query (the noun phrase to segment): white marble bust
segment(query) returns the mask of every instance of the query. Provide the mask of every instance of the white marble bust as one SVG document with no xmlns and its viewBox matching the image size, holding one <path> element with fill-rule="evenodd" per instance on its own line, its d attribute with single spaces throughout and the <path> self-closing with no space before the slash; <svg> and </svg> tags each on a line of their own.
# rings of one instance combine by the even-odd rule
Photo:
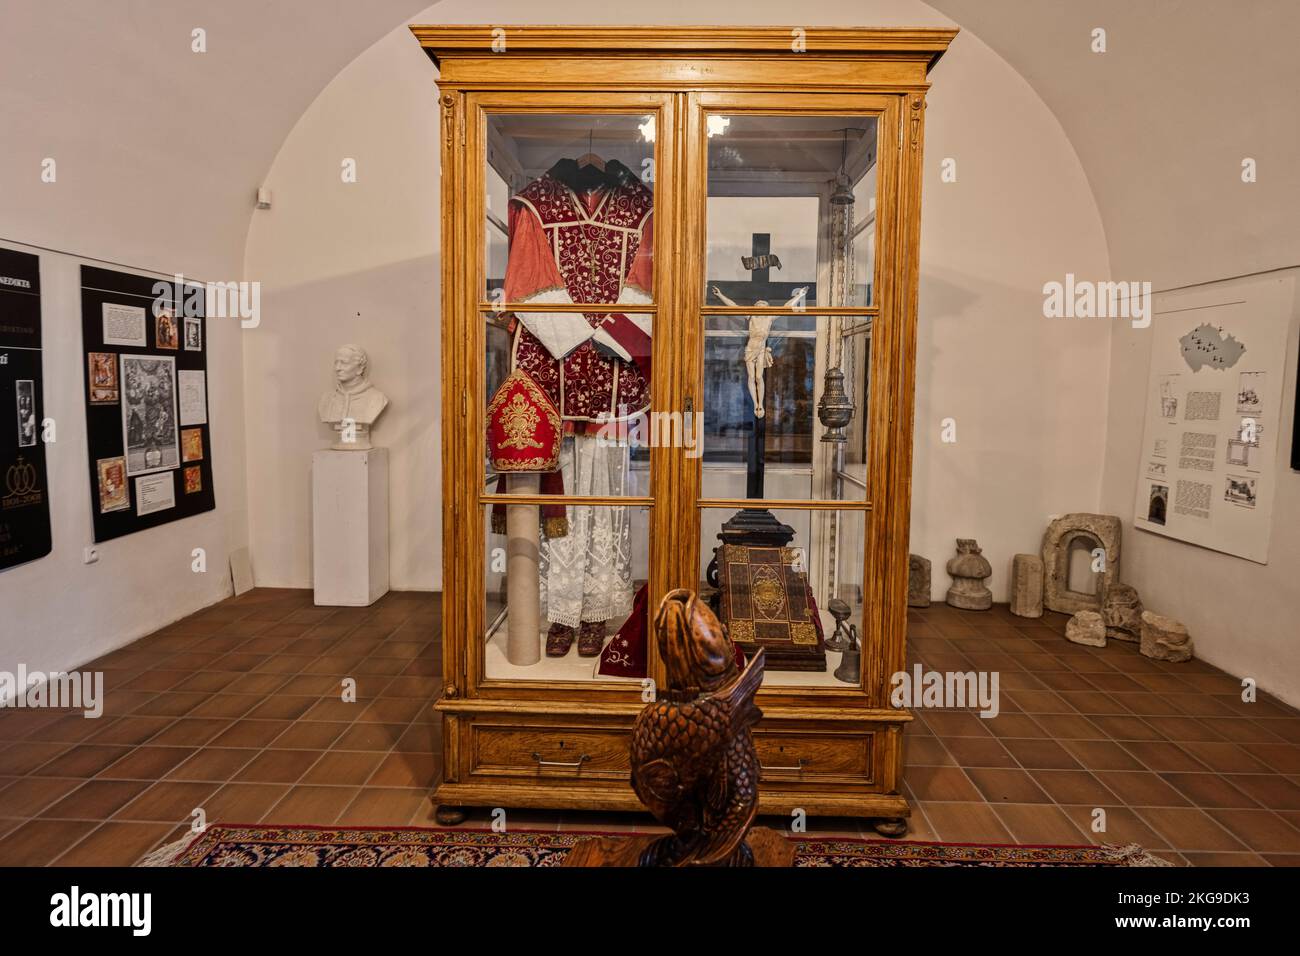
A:
<svg viewBox="0 0 1300 956">
<path fill-rule="evenodd" d="M 388 398 L 372 385 L 368 376 L 368 358 L 364 350 L 357 345 L 350 344 L 339 347 L 334 360 L 335 387 L 321 396 L 318 405 L 318 412 L 321 422 L 332 425 L 338 438 L 330 447 L 335 450 L 356 451 L 371 449 L 370 436 L 371 427 L 387 406 Z"/>
</svg>

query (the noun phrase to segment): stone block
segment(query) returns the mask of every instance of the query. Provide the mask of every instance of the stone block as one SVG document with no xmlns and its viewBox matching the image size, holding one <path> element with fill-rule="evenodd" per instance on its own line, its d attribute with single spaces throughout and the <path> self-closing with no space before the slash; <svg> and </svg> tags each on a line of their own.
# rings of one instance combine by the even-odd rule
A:
<svg viewBox="0 0 1300 956">
<path fill-rule="evenodd" d="M 931 560 L 912 553 L 909 557 L 909 582 L 908 607 L 921 608 L 929 607 L 931 603 Z"/>
<path fill-rule="evenodd" d="M 1029 554 L 1018 554 L 1013 557 L 1010 600 L 1010 610 L 1012 614 L 1027 618 L 1040 618 L 1043 614 L 1043 564 L 1040 556 Z"/>
</svg>

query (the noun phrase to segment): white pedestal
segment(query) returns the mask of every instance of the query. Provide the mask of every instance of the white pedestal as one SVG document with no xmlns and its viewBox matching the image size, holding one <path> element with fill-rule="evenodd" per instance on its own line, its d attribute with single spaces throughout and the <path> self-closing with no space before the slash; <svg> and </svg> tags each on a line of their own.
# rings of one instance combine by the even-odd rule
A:
<svg viewBox="0 0 1300 956">
<path fill-rule="evenodd" d="M 322 450 L 314 452 L 312 462 L 314 603 L 319 606 L 370 606 L 389 589 L 388 449 L 375 448 L 365 451 Z"/>
</svg>

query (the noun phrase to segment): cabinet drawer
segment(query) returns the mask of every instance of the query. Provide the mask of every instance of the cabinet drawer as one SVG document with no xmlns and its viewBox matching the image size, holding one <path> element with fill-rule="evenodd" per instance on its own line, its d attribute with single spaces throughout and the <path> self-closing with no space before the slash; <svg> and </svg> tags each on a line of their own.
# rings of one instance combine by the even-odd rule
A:
<svg viewBox="0 0 1300 956">
<path fill-rule="evenodd" d="M 628 732 L 598 727 L 544 728 L 476 723 L 471 726 L 471 773 L 475 775 L 528 775 L 546 778 L 630 778 L 629 737 Z"/>
<path fill-rule="evenodd" d="M 874 734 L 866 733 L 764 730 L 753 733 L 760 766 L 760 780 L 774 782 L 846 780 L 859 783 L 872 781 L 873 776 Z"/>
</svg>

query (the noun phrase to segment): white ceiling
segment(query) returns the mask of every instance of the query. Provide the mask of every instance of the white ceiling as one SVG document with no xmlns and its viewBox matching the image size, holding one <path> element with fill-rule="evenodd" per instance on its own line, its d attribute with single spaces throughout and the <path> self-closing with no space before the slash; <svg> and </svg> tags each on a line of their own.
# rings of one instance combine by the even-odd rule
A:
<svg viewBox="0 0 1300 956">
<path fill-rule="evenodd" d="M 1300 264 L 1300 130 L 1296 103 L 1300 90 L 1300 3 L 1291 0 L 969 0 L 927 0 L 930 4 L 986 43 L 1024 77 L 1057 117 L 1079 156 L 1100 208 L 1115 278 L 1152 281 L 1156 290 Z M 1241 162 L 1246 156 L 1257 160 L 1258 182 L 1248 185 L 1241 182 Z M 1093 29 L 1106 30 L 1107 53 L 1091 52 Z M 943 82 L 940 62 L 934 81 Z"/>
<path fill-rule="evenodd" d="M 197 277 L 230 276 L 239 271 L 254 192 L 295 122 L 324 86 L 355 56 L 396 27 L 429 11 L 427 0 L 225 0 L 220 3 L 146 0 L 4 0 L 0 41 L 0 236 L 140 266 L 169 269 L 179 262 Z M 1141 0 L 930 0 L 931 6 L 969 32 L 956 42 L 986 42 L 1021 74 L 1057 116 L 1087 171 L 1105 224 L 1113 268 L 1120 279 L 1150 279 L 1160 288 L 1300 263 L 1300 230 L 1293 225 L 1300 201 L 1300 128 L 1294 107 L 1300 74 L 1294 43 L 1300 32 L 1300 4 L 1292 0 Z M 1258 160 L 1259 182 L 1240 183 L 1240 162 L 1247 155 Z M 48 156 L 58 161 L 58 183 L 40 183 L 40 163 Z M 1108 53 L 1090 52 L 1090 32 L 1096 27 L 1107 29 Z M 196 26 L 207 30 L 208 53 L 191 53 L 190 36 Z M 845 21 L 863 17 L 855 4 Z"/>
<path fill-rule="evenodd" d="M 182 267 L 198 278 L 237 278 L 257 186 L 295 122 L 327 83 L 368 45 L 428 6 L 428 0 L 182 0 L 3 0 L 0 15 L 0 237 L 111 259 L 128 265 L 167 270 Z M 41 183 L 41 163 L 46 157 L 56 160 L 57 182 Z M 196 27 L 206 30 L 207 53 L 191 52 L 191 33 Z"/>
</svg>

